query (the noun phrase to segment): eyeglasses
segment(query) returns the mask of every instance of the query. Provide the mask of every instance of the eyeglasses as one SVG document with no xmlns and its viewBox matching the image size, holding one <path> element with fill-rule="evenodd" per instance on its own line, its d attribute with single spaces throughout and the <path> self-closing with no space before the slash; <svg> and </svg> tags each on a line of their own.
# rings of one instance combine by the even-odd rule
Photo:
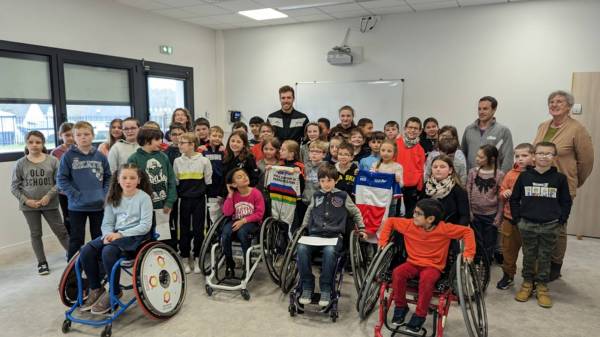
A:
<svg viewBox="0 0 600 337">
<path fill-rule="evenodd" d="M 127 132 L 128 131 L 134 131 L 138 129 L 138 127 L 134 127 L 130 128 L 123 128 L 122 130 Z"/>
<path fill-rule="evenodd" d="M 179 144 L 194 144 L 194 142 L 179 142 Z"/>
<path fill-rule="evenodd" d="M 555 154 L 554 153 L 544 152 L 537 152 L 534 154 L 541 157 L 545 157 L 550 158 L 555 156 Z"/>
<path fill-rule="evenodd" d="M 312 153 L 323 153 L 323 152 L 322 150 L 314 149 L 310 149 L 309 152 Z"/>
<path fill-rule="evenodd" d="M 413 213 L 413 217 L 418 216 L 424 216 L 424 213 L 422 211 L 418 210 L 414 210 Z"/>
<path fill-rule="evenodd" d="M 172 136 L 176 136 L 177 137 L 182 135 L 184 133 L 173 133 L 169 134 Z"/>
</svg>

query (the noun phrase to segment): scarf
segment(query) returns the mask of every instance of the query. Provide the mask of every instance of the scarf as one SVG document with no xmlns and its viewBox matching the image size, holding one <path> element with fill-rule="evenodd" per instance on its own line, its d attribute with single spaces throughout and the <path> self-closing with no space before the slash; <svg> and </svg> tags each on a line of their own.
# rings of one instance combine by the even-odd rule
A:
<svg viewBox="0 0 600 337">
<path fill-rule="evenodd" d="M 455 182 L 451 175 L 445 179 L 441 181 L 437 181 L 432 175 L 426 182 L 425 187 L 425 191 L 428 196 L 434 199 L 441 199 L 447 196 L 451 191 L 455 185 Z"/>
<path fill-rule="evenodd" d="M 408 139 L 404 133 L 402 135 L 404 143 L 407 148 L 411 148 L 420 143 L 420 137 L 417 136 L 416 138 L 412 140 Z"/>
</svg>

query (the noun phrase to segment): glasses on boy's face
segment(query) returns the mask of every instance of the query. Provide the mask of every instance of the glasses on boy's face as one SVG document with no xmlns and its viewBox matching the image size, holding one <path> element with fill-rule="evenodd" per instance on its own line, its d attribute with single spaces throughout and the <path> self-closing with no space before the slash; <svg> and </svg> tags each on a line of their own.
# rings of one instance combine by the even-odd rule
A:
<svg viewBox="0 0 600 337">
<path fill-rule="evenodd" d="M 536 152 L 535 155 L 542 157 L 550 158 L 555 156 L 555 154 L 554 153 L 546 152 Z"/>
<path fill-rule="evenodd" d="M 315 149 L 310 149 L 309 152 L 312 153 L 317 153 L 322 154 L 323 152 L 323 151 Z"/>
<path fill-rule="evenodd" d="M 194 144 L 194 142 L 179 142 L 179 144 Z"/>
<path fill-rule="evenodd" d="M 184 133 L 171 133 L 171 137 L 172 136 L 178 137 L 182 135 Z"/>
</svg>

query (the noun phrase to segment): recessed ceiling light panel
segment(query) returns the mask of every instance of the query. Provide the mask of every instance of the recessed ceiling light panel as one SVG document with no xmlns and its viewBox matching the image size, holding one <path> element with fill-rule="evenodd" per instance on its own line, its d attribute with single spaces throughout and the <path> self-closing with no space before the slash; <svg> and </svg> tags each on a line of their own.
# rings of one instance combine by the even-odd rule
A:
<svg viewBox="0 0 600 337">
<path fill-rule="evenodd" d="M 243 11 L 240 11 L 237 13 L 258 21 L 276 19 L 284 18 L 288 17 L 288 15 L 271 8 L 265 8 L 261 9 Z"/>
</svg>

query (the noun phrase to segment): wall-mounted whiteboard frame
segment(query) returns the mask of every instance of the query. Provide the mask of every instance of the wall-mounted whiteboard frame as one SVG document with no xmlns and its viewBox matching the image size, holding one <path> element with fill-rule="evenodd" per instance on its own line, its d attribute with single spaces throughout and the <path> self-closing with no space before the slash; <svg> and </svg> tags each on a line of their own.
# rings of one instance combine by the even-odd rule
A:
<svg viewBox="0 0 600 337">
<path fill-rule="evenodd" d="M 295 108 L 308 115 L 310 121 L 317 121 L 318 118 L 325 117 L 329 119 L 333 128 L 339 121 L 338 110 L 345 105 L 351 105 L 355 110 L 355 122 L 364 117 L 372 119 L 374 123 L 374 129 L 383 131 L 384 124 L 390 120 L 396 120 L 401 126 L 404 120 L 404 104 L 405 78 L 391 79 L 356 80 L 352 81 L 315 81 L 295 82 Z"/>
</svg>

